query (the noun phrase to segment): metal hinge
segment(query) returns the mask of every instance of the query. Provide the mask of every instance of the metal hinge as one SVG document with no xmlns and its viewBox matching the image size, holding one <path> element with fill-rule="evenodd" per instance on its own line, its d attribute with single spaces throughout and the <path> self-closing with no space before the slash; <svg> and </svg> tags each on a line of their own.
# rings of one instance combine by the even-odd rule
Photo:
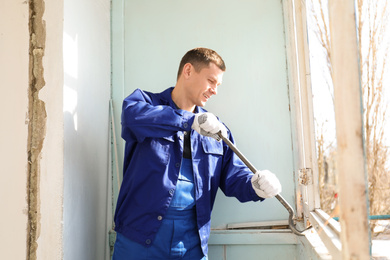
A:
<svg viewBox="0 0 390 260">
<path fill-rule="evenodd" d="M 304 168 L 299 170 L 299 179 L 298 177 L 299 184 L 306 186 L 309 185 L 313 184 L 313 172 L 311 168 Z"/>
</svg>

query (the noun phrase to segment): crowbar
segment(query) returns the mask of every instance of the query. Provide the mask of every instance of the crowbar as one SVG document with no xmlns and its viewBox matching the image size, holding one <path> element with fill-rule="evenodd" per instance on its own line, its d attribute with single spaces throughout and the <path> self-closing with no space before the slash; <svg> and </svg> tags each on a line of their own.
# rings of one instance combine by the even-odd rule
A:
<svg viewBox="0 0 390 260">
<path fill-rule="evenodd" d="M 311 228 L 313 226 L 310 226 L 305 229 L 301 231 L 296 228 L 294 224 L 295 215 L 294 210 L 288 202 L 279 194 L 274 197 L 287 209 L 287 210 L 289 214 L 289 218 L 288 220 L 290 229 L 291 229 L 293 233 L 300 236 L 304 236 L 303 232 Z M 231 141 L 223 136 L 221 132 L 216 133 L 233 151 L 244 163 L 253 173 L 257 173 L 257 170 L 249 161 L 238 149 Z"/>
</svg>

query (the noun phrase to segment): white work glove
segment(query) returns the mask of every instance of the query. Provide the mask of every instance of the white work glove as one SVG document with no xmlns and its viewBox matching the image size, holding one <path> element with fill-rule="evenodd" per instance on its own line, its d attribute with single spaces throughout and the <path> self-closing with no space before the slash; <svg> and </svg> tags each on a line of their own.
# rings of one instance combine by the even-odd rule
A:
<svg viewBox="0 0 390 260">
<path fill-rule="evenodd" d="M 258 196 L 262 198 L 271 198 L 275 196 L 280 193 L 282 189 L 279 181 L 275 174 L 274 174 L 268 170 L 264 170 L 262 171 L 258 171 L 253 175 L 251 180 L 252 184 L 252 186 Z"/>
<path fill-rule="evenodd" d="M 192 125 L 192 128 L 200 134 L 206 136 L 211 137 L 217 140 L 218 141 L 222 140 L 221 139 L 218 134 L 218 132 L 221 132 L 224 137 L 227 137 L 227 130 L 225 126 L 218 120 L 216 116 L 211 113 L 207 112 L 208 113 L 199 113 L 195 115 L 194 121 Z"/>
</svg>

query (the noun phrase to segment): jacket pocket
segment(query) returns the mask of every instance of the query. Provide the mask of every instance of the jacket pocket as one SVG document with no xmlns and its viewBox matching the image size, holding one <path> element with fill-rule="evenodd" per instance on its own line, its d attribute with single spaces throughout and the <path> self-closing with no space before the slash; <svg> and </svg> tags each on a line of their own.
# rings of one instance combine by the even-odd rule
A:
<svg viewBox="0 0 390 260">
<path fill-rule="evenodd" d="M 206 154 L 223 155 L 223 148 L 222 141 L 220 142 L 216 141 L 216 140 L 209 137 L 207 138 L 203 138 L 202 142 L 202 146 L 204 151 Z"/>
<path fill-rule="evenodd" d="M 173 143 L 173 139 L 167 138 L 162 138 L 160 139 L 151 139 L 150 142 L 150 149 L 146 150 L 147 154 L 147 158 L 149 158 L 156 162 L 160 162 L 165 165 L 169 162 L 170 154 L 171 147 Z"/>
</svg>

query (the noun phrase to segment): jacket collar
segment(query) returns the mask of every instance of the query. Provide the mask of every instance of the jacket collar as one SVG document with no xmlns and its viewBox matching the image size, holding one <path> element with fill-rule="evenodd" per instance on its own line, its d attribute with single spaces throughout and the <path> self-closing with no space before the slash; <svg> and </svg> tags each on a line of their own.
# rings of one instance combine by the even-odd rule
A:
<svg viewBox="0 0 390 260">
<path fill-rule="evenodd" d="M 175 109 L 182 111 L 181 109 L 178 109 L 174 102 L 173 102 L 171 94 L 174 88 L 175 87 L 171 87 L 160 93 L 160 98 L 166 106 L 167 105 L 168 105 Z M 200 107 L 196 106 L 195 109 L 195 113 L 200 113 L 207 112 L 207 111 Z"/>
</svg>

